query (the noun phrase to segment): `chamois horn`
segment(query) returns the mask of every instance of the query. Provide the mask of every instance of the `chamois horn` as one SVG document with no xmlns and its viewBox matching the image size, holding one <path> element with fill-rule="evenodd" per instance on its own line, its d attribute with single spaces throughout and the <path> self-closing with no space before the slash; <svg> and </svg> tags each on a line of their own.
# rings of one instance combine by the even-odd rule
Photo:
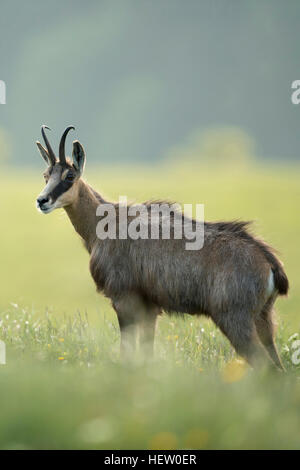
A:
<svg viewBox="0 0 300 470">
<path fill-rule="evenodd" d="M 47 129 L 51 130 L 48 126 L 44 125 L 42 125 L 41 130 L 44 141 L 46 146 L 51 164 L 54 165 L 56 162 L 56 157 L 52 149 L 47 137 L 45 133 L 45 129 Z"/>
<path fill-rule="evenodd" d="M 61 139 L 59 147 L 59 159 L 61 164 L 64 165 L 66 164 L 65 149 L 65 143 L 67 135 L 71 129 L 75 130 L 75 127 L 71 126 L 70 126 L 68 127 L 67 127 L 62 136 Z"/>
</svg>

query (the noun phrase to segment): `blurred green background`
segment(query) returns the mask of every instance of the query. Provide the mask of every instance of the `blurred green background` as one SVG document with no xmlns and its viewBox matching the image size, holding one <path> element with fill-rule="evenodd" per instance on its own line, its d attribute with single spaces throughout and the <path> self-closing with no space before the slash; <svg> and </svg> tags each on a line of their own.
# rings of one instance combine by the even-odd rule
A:
<svg viewBox="0 0 300 470">
<path fill-rule="evenodd" d="M 267 1 L 134 1 L 54 0 L 50 2 L 2 0 L 0 23 L 0 77 L 7 85 L 7 105 L 0 105 L 0 336 L 7 344 L 7 366 L 0 367 L 0 448 L 299 448 L 299 368 L 291 362 L 292 347 L 289 337 L 299 332 L 300 279 L 299 228 L 299 108 L 291 103 L 291 83 L 298 78 L 299 2 Z M 44 163 L 35 147 L 43 122 L 53 128 L 50 139 L 56 149 L 64 127 L 75 124 L 74 138 L 79 138 L 87 152 L 86 180 L 105 197 L 117 200 L 120 194 L 137 201 L 160 197 L 184 203 L 205 203 L 205 220 L 232 219 L 253 220 L 253 232 L 278 249 L 291 283 L 290 297 L 276 302 L 280 322 L 278 337 L 279 351 L 290 374 L 288 379 L 254 375 L 236 357 L 228 342 L 206 319 L 163 317 L 158 323 L 155 362 L 148 366 L 138 363 L 124 367 L 118 360 L 119 330 L 108 300 L 97 294 L 88 269 L 88 256 L 63 210 L 44 216 L 36 211 L 35 200 L 43 186 Z"/>
<path fill-rule="evenodd" d="M 256 140 L 259 155 L 267 159 L 299 159 L 299 108 L 291 103 L 291 83 L 299 77 L 299 31 L 298 22 L 300 7 L 298 0 L 281 1 L 255 0 L 239 2 L 232 0 L 189 0 L 185 2 L 178 0 L 90 0 L 84 3 L 79 0 L 53 0 L 49 3 L 35 0 L 2 0 L 0 23 L 0 79 L 5 81 L 7 86 L 7 105 L 0 108 L 0 127 L 4 128 L 10 138 L 13 150 L 11 161 L 17 166 L 38 165 L 33 143 L 39 136 L 40 125 L 44 123 L 53 128 L 53 139 L 58 139 L 66 125 L 73 124 L 77 128 L 77 135 L 86 146 L 90 161 L 100 164 L 159 161 L 175 146 L 179 145 L 200 130 L 228 126 L 238 126 Z"/>
</svg>

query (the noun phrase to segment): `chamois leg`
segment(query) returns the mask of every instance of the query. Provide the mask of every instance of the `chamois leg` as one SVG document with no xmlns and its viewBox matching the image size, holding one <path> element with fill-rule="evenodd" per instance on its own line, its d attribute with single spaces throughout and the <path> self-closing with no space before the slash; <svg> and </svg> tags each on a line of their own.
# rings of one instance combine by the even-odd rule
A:
<svg viewBox="0 0 300 470">
<path fill-rule="evenodd" d="M 154 345 L 155 331 L 157 316 L 160 312 L 159 308 L 151 304 L 147 304 L 145 309 L 141 318 L 139 325 L 140 347 L 141 351 L 145 358 L 148 358 L 153 356 Z"/>
<path fill-rule="evenodd" d="M 120 347 L 121 355 L 128 357 L 135 351 L 136 347 L 137 333 L 138 325 L 141 324 L 146 317 L 147 311 L 147 307 L 142 297 L 134 293 L 128 293 L 130 294 L 125 294 L 113 300 L 113 306 L 117 314 L 121 336 L 121 343 Z M 150 335 L 151 327 L 146 321 L 147 327 L 146 329 L 148 337 Z M 153 329 L 154 331 L 154 324 Z"/>
<path fill-rule="evenodd" d="M 273 306 L 275 298 L 271 298 L 265 305 L 259 315 L 255 318 L 255 322 L 257 333 L 262 343 L 265 347 L 277 368 L 283 371 L 285 370 L 283 366 L 280 358 L 278 354 L 276 346 L 274 340 L 274 325 L 272 320 L 273 312 Z"/>
<path fill-rule="evenodd" d="M 137 330 L 137 325 L 128 321 L 123 316 L 118 314 L 118 323 L 119 321 L 121 339 L 120 346 L 120 353 L 122 357 L 126 358 L 132 356 L 136 348 Z"/>
<path fill-rule="evenodd" d="M 121 356 L 127 357 L 132 355 L 136 348 L 137 331 L 138 319 L 142 307 L 142 303 L 138 296 L 133 294 L 129 294 L 121 297 L 116 300 L 113 300 L 113 306 L 116 312 L 120 328 L 121 340 L 120 348 Z"/>
<path fill-rule="evenodd" d="M 250 312 L 236 312 L 234 313 L 224 313 L 216 319 L 214 317 L 213 319 L 217 325 L 229 340 L 239 355 L 246 359 L 246 360 L 253 368 L 263 364 L 273 365 L 269 359 L 264 349 L 260 343 L 257 336 L 254 321 Z"/>
</svg>

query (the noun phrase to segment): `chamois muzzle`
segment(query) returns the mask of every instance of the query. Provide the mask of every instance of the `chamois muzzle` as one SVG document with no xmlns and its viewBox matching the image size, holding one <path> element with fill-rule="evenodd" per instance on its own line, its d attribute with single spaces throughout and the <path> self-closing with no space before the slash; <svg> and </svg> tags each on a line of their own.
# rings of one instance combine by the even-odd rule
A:
<svg viewBox="0 0 300 470">
<path fill-rule="evenodd" d="M 37 202 L 38 206 L 42 209 L 45 204 L 49 202 L 49 198 L 47 197 L 39 197 L 37 200 Z"/>
</svg>

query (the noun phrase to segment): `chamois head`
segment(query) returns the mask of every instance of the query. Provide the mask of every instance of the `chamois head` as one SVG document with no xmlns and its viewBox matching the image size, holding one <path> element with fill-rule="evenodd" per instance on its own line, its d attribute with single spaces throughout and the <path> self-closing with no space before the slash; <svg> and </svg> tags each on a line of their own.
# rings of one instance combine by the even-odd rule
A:
<svg viewBox="0 0 300 470">
<path fill-rule="evenodd" d="M 73 142 L 73 148 L 72 161 L 65 156 L 65 141 L 68 133 L 71 129 L 75 130 L 73 126 L 69 126 L 64 132 L 61 139 L 59 147 L 59 159 L 57 159 L 52 149 L 44 130 L 49 128 L 43 124 L 41 131 L 46 147 L 45 149 L 40 142 L 36 142 L 39 150 L 48 167 L 44 173 L 46 184 L 44 189 L 38 197 L 36 202 L 38 210 L 45 214 L 49 213 L 55 209 L 64 207 L 69 205 L 73 202 L 77 195 L 78 183 L 83 171 L 85 162 L 85 153 L 81 144 L 77 140 Z"/>
</svg>

